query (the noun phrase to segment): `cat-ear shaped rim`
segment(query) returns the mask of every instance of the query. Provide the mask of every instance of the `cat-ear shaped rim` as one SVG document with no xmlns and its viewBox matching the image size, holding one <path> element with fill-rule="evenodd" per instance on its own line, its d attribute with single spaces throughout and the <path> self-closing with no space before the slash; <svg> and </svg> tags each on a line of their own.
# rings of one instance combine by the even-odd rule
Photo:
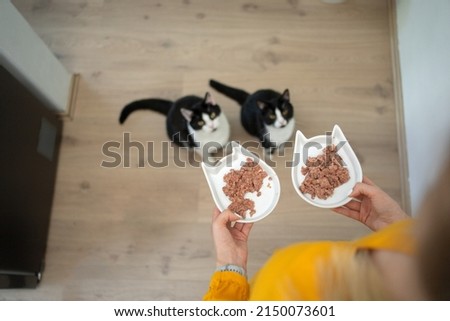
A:
<svg viewBox="0 0 450 321">
<path fill-rule="evenodd" d="M 193 112 L 194 111 L 185 108 L 181 108 L 180 111 L 183 117 L 189 122 L 192 120 Z"/>
<path fill-rule="evenodd" d="M 212 96 L 209 92 L 206 92 L 205 96 L 204 101 L 205 104 L 214 106 L 216 105 L 215 101 Z"/>
</svg>

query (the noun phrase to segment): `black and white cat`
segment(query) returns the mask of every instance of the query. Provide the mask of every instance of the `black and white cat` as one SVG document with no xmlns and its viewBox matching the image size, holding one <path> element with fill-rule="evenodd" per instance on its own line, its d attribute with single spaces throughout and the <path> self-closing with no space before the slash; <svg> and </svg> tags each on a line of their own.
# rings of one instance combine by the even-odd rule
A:
<svg viewBox="0 0 450 321">
<path fill-rule="evenodd" d="M 227 86 L 214 80 L 210 80 L 210 86 L 225 95 L 239 103 L 241 106 L 241 123 L 248 133 L 254 136 L 258 137 L 263 146 L 268 152 L 272 152 L 278 147 L 290 139 L 295 129 L 295 120 L 293 116 L 294 112 L 293 107 L 290 102 L 290 96 L 288 88 L 282 94 L 270 89 L 259 90 L 252 94 L 247 93 L 243 90 Z"/>
<path fill-rule="evenodd" d="M 193 148 L 202 155 L 205 151 L 207 154 L 216 152 L 218 148 L 223 148 L 228 144 L 230 133 L 230 127 L 227 118 L 221 110 L 220 106 L 215 103 L 210 93 L 207 92 L 204 98 L 193 96 L 186 96 L 179 99 L 174 102 L 162 99 L 145 99 L 132 102 L 124 107 L 121 112 L 119 119 L 120 124 L 123 124 L 129 115 L 136 110 L 152 110 L 166 115 L 166 127 L 169 138 L 179 146 Z M 205 145 L 214 141 L 214 145 L 209 147 L 207 151 L 203 149 Z"/>
</svg>

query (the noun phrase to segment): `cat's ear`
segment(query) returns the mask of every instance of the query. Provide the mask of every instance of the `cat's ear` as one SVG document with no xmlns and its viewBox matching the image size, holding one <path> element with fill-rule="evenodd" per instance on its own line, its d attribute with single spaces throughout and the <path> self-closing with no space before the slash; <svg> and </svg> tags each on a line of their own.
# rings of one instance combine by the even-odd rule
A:
<svg viewBox="0 0 450 321">
<path fill-rule="evenodd" d="M 204 100 L 204 103 L 208 105 L 212 105 L 215 106 L 216 104 L 212 96 L 209 92 L 206 92 Z"/>
<path fill-rule="evenodd" d="M 285 89 L 285 90 L 282 95 L 282 99 L 286 101 L 289 101 L 290 99 L 290 94 L 288 89 Z"/>
<path fill-rule="evenodd" d="M 183 117 L 189 122 L 192 120 L 193 111 L 185 108 L 181 108 L 180 110 Z"/>
<path fill-rule="evenodd" d="M 257 100 L 256 103 L 258 107 L 262 110 L 267 106 L 267 103 L 263 102 L 264 101 Z"/>
</svg>

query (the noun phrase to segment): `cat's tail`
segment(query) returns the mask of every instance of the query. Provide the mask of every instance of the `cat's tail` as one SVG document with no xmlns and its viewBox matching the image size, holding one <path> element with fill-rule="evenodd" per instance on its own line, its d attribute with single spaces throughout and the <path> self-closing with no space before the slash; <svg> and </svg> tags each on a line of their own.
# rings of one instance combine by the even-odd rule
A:
<svg viewBox="0 0 450 321">
<path fill-rule="evenodd" d="M 123 108 L 120 115 L 119 120 L 120 124 L 123 124 L 129 115 L 133 112 L 137 110 L 150 110 L 158 112 L 167 115 L 172 105 L 171 101 L 160 99 L 145 99 L 143 100 L 138 100 L 130 103 Z"/>
<path fill-rule="evenodd" d="M 227 86 L 212 79 L 211 79 L 209 83 L 211 87 L 215 89 L 219 92 L 236 101 L 242 106 L 246 100 L 249 95 L 249 93 L 248 93 L 243 90 Z"/>
</svg>

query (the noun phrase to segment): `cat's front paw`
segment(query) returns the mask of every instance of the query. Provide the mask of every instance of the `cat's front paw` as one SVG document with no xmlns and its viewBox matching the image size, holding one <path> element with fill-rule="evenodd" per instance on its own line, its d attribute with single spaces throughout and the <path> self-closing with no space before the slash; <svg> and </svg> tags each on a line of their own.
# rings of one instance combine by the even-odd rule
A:
<svg viewBox="0 0 450 321">
<path fill-rule="evenodd" d="M 277 149 L 276 145 L 274 144 L 269 145 L 271 146 L 264 147 L 265 153 L 268 155 L 273 155 Z"/>
</svg>

